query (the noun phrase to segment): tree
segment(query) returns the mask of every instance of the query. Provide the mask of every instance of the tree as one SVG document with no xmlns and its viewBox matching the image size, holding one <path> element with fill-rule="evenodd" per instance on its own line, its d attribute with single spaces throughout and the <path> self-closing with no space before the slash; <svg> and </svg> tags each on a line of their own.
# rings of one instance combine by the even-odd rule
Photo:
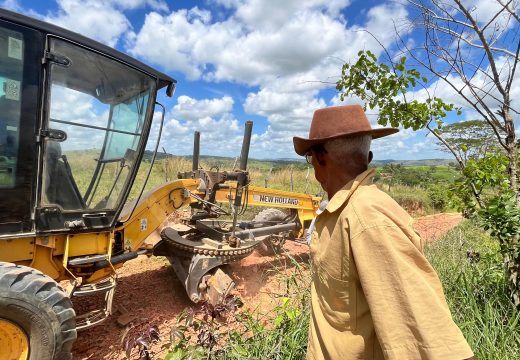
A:
<svg viewBox="0 0 520 360">
<path fill-rule="evenodd" d="M 399 183 L 401 175 L 403 168 L 401 164 L 397 164 L 389 163 L 383 166 L 380 172 L 380 176 L 388 185 L 388 191 L 391 191 L 391 187 L 396 183 Z"/>
<path fill-rule="evenodd" d="M 458 155 L 466 166 L 468 160 L 478 160 L 485 157 L 489 151 L 501 151 L 500 146 L 497 140 L 494 132 L 485 120 L 470 120 L 444 125 L 440 128 L 435 130 L 451 147 Z M 437 141 L 440 151 L 451 152 L 442 142 Z"/>
<path fill-rule="evenodd" d="M 388 49 L 384 49 L 385 58 L 380 63 L 374 54 L 369 51 L 360 51 L 356 63 L 343 65 L 342 75 L 336 86 L 341 93 L 341 100 L 353 94 L 366 102 L 366 107 L 379 110 L 378 122 L 383 125 L 401 126 L 416 130 L 426 128 L 454 156 L 464 176 L 463 186 L 476 202 L 475 206 L 486 226 L 499 241 L 513 302 L 520 309 L 520 191 L 518 187 L 518 152 L 513 116 L 519 116 L 519 110 L 513 102 L 512 91 L 518 83 L 516 74 L 520 49 L 520 18 L 517 13 L 518 1 L 497 0 L 484 9 L 469 5 L 467 1 L 456 0 L 448 2 L 436 0 L 426 1 L 408 0 L 410 20 L 396 24 L 396 53 L 392 56 Z M 476 112 L 486 125 L 485 132 L 494 134 L 493 138 L 501 150 L 497 153 L 487 153 L 479 159 L 468 158 L 466 152 L 460 152 L 457 146 L 442 129 L 447 115 L 461 115 L 462 106 Z M 446 96 L 446 88 L 460 100 L 460 107 L 444 101 L 433 92 L 440 88 Z M 493 190 L 483 199 L 485 187 Z"/>
</svg>

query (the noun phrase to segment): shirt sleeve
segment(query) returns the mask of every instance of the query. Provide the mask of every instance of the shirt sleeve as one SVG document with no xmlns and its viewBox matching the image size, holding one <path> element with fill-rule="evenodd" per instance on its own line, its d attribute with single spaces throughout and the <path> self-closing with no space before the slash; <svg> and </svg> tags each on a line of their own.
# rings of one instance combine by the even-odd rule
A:
<svg viewBox="0 0 520 360">
<path fill-rule="evenodd" d="M 451 359 L 458 360 L 470 358 L 473 354 L 462 333 L 453 320 L 445 299 L 440 281 L 436 273 L 420 250 L 415 247 L 409 237 L 396 225 L 379 225 L 368 227 L 351 239 L 352 253 L 360 282 L 370 310 L 374 325 L 375 331 L 386 359 Z"/>
</svg>

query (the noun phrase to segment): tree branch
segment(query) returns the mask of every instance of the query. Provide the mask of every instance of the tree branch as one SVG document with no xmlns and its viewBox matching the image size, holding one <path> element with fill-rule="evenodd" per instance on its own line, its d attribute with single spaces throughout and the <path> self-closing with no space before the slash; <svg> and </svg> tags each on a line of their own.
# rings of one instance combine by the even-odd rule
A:
<svg viewBox="0 0 520 360">
<path fill-rule="evenodd" d="M 505 92 L 501 85 L 499 75 L 496 66 L 495 60 L 493 55 L 490 49 L 484 34 L 478 26 L 476 20 L 472 17 L 471 13 L 467 10 L 460 0 L 454 0 L 457 5 L 461 11 L 471 23 L 475 32 L 478 36 L 483 46 L 488 58 L 489 65 L 494 76 L 498 91 L 504 96 Z"/>
</svg>

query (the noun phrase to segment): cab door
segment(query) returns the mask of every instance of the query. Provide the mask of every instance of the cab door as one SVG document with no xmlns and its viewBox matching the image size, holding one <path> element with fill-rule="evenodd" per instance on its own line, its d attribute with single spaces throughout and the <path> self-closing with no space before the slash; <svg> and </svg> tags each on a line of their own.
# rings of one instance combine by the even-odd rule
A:
<svg viewBox="0 0 520 360">
<path fill-rule="evenodd" d="M 120 210 L 127 198 L 143 153 L 151 122 L 155 99 L 157 80 L 149 75 L 121 61 L 71 41 L 48 35 L 46 92 L 44 105 L 45 113 L 40 133 L 43 152 L 42 167 L 36 220 L 38 232 L 89 231 L 100 231 L 112 227 Z"/>
<path fill-rule="evenodd" d="M 43 44 L 42 37 L 39 32 L 4 20 L 0 20 L 0 237 L 34 233 L 33 218 L 32 214 L 35 204 L 35 198 L 37 158 L 36 136 L 40 114 L 39 108 L 41 67 Z"/>
</svg>

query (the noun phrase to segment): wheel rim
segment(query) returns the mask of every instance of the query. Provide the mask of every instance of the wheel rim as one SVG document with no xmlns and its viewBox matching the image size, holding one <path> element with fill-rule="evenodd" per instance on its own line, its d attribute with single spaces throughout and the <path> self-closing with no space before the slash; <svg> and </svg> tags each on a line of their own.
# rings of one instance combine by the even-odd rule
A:
<svg viewBox="0 0 520 360">
<path fill-rule="evenodd" d="M 12 322 L 4 319 L 0 319 L 0 359 L 19 360 L 27 360 L 29 351 L 29 340 L 26 334 L 19 326 Z"/>
</svg>

